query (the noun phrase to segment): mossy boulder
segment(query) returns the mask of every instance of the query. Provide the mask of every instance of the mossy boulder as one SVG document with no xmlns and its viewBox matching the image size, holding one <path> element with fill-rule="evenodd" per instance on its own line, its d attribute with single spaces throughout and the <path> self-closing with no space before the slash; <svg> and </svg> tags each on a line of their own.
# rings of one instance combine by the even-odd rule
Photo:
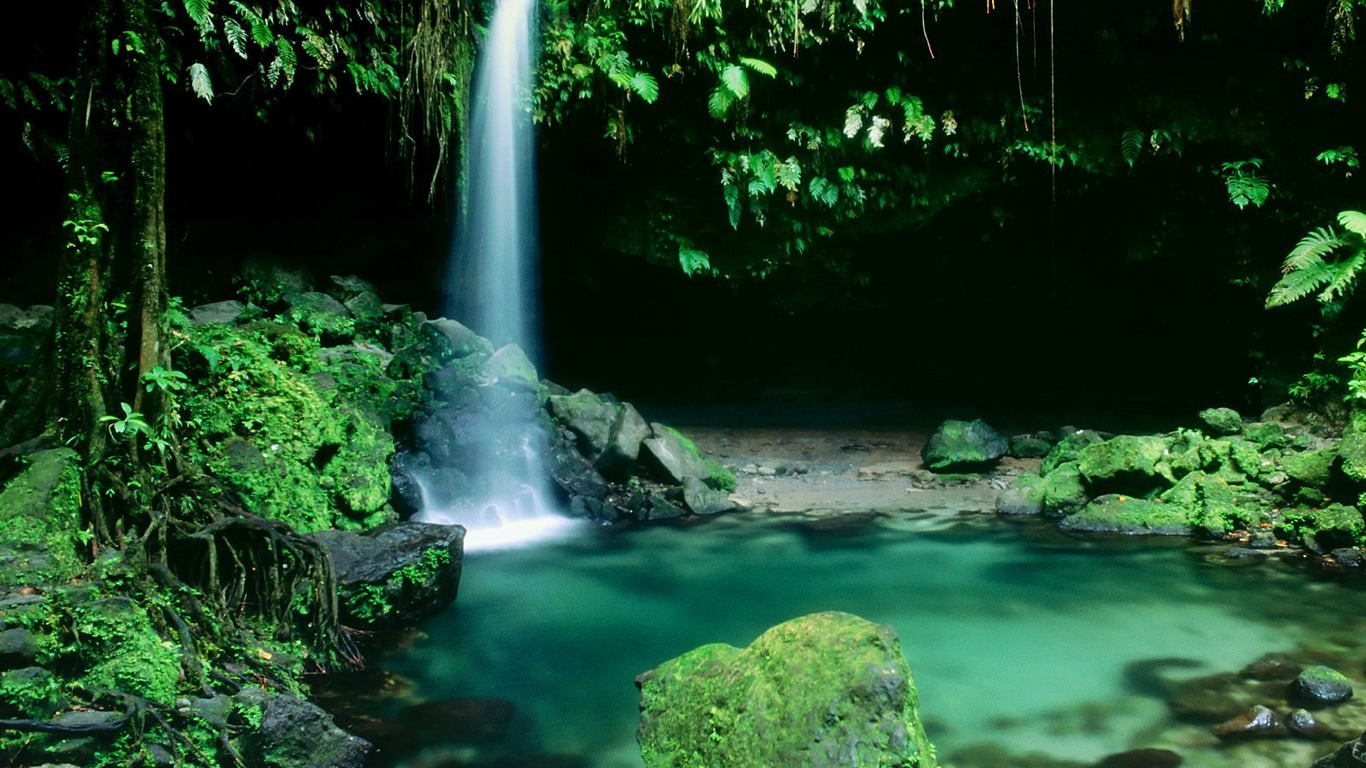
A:
<svg viewBox="0 0 1366 768">
<path fill-rule="evenodd" d="M 154 627 L 145 609 L 128 597 L 111 597 L 77 604 L 72 609 L 72 630 L 81 640 L 77 653 L 86 670 L 79 680 L 88 690 L 109 690 L 130 693 L 165 706 L 172 704 L 179 687 L 181 671 L 179 649 L 163 640 Z"/>
<path fill-rule="evenodd" d="M 1322 554 L 1338 548 L 1353 546 L 1360 542 L 1366 526 L 1360 512 L 1354 507 L 1338 504 L 1322 508 L 1299 508 L 1285 511 L 1281 516 L 1280 529 L 1284 535 L 1299 539 L 1307 549 Z"/>
<path fill-rule="evenodd" d="M 464 528 L 457 525 L 437 525 L 406 521 L 362 533 L 331 530 L 310 534 L 328 553 L 336 576 L 343 621 L 349 625 L 370 628 L 409 623 L 434 614 L 455 602 L 462 567 Z"/>
<path fill-rule="evenodd" d="M 1284 454 L 1280 460 L 1281 466 L 1290 479 L 1303 486 L 1321 488 L 1330 480 L 1332 467 L 1337 458 L 1337 451 L 1330 449 Z"/>
<path fill-rule="evenodd" d="M 641 715 L 638 737 L 646 768 L 831 768 L 849 766 L 864 768 L 936 768 L 935 752 L 924 731 L 918 711 L 918 694 L 897 637 L 893 629 L 844 613 L 827 612 L 800 617 L 771 628 L 743 650 L 722 643 L 702 646 L 637 677 Z"/>
<path fill-rule="evenodd" d="M 1262 450 L 1277 448 L 1283 448 L 1290 443 L 1290 439 L 1282 425 L 1275 422 L 1263 421 L 1249 424 L 1245 426 L 1243 435 L 1245 439 L 1252 443 Z"/>
<path fill-rule="evenodd" d="M 28 466 L 0 491 L 0 588 L 13 588 L 65 581 L 77 574 L 82 566 L 80 555 L 80 512 L 82 476 L 79 455 L 71 449 L 59 448 L 37 452 L 28 456 Z"/>
<path fill-rule="evenodd" d="M 1087 488 L 1092 494 L 1112 493 L 1139 496 L 1170 485 L 1170 467 L 1161 466 L 1168 453 L 1168 443 L 1160 436 L 1145 436 L 1121 435 L 1111 439 L 1085 446 L 1076 462 Z"/>
<path fill-rule="evenodd" d="M 1079 511 L 1063 519 L 1058 525 L 1065 530 L 1150 535 L 1189 535 L 1193 529 L 1189 510 L 1178 505 L 1115 494 L 1107 494 L 1094 499 Z"/>
<path fill-rule="evenodd" d="M 1340 672 L 1327 666 L 1317 665 L 1303 669 L 1291 684 L 1291 698 L 1299 702 L 1311 706 L 1320 706 L 1348 701 L 1355 694 L 1350 680 Z"/>
<path fill-rule="evenodd" d="M 260 729 L 243 737 L 244 753 L 254 757 L 253 764 L 265 768 L 361 768 L 372 746 L 369 742 L 347 733 L 337 726 L 330 715 L 316 705 L 288 693 L 280 693 L 253 687 L 246 687 L 234 697 L 237 710 L 252 713 L 252 719 L 259 719 Z"/>
<path fill-rule="evenodd" d="M 570 395 L 551 395 L 548 400 L 550 413 L 577 436 L 579 449 L 589 460 L 596 461 L 607 449 L 618 414 L 619 405 L 587 389 L 582 389 Z"/>
<path fill-rule="evenodd" d="M 1066 516 L 1082 508 L 1086 503 L 1089 497 L 1083 485 L 1080 471 L 1075 463 L 1069 462 L 1061 465 L 1043 477 L 1042 485 L 1042 507 L 1045 514 L 1057 517 Z"/>
<path fill-rule="evenodd" d="M 1077 430 L 1073 429 L 1065 432 L 1059 440 L 1045 457 L 1041 466 L 1041 474 L 1046 476 L 1063 464 L 1076 462 L 1085 448 L 1093 444 L 1103 442 L 1105 438 L 1100 433 L 1093 430 Z"/>
<path fill-rule="evenodd" d="M 1234 409 L 1225 407 L 1216 407 L 1203 410 L 1197 415 L 1211 435 L 1218 436 L 1226 436 L 1240 434 L 1243 430 L 1242 416 Z"/>
<path fill-rule="evenodd" d="M 1366 411 L 1354 409 L 1344 430 L 1338 449 L 1343 473 L 1353 480 L 1366 483 Z"/>
<path fill-rule="evenodd" d="M 926 467 L 935 472 L 958 472 L 983 468 L 997 461 L 1006 454 L 1009 446 L 1008 439 L 980 419 L 971 421 L 945 420 L 922 448 L 922 458 Z"/>
</svg>

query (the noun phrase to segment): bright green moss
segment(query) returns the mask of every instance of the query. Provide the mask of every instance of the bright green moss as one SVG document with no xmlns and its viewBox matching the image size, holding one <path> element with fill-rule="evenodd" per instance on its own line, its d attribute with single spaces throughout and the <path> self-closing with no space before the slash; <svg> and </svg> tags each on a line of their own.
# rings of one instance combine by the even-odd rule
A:
<svg viewBox="0 0 1366 768">
<path fill-rule="evenodd" d="M 60 448 L 31 454 L 27 468 L 8 483 L 0 494 L 0 549 L 9 550 L 18 560 L 16 566 L 0 570 L 0 586 L 9 588 L 67 580 L 81 570 L 80 541 L 81 474 L 78 454 L 70 449 Z"/>
<path fill-rule="evenodd" d="M 159 635 L 142 607 L 128 598 L 117 597 L 78 604 L 72 610 L 72 652 L 88 665 L 78 681 L 85 689 L 122 691 L 136 695 L 165 706 L 172 704 L 178 690 L 180 675 L 180 656 L 174 646 Z"/>
</svg>

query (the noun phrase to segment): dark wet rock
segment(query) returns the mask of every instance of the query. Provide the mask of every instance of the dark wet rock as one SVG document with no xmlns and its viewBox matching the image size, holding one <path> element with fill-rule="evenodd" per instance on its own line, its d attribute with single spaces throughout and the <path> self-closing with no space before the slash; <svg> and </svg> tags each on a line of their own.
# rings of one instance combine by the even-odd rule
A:
<svg viewBox="0 0 1366 768">
<path fill-rule="evenodd" d="M 1247 665 L 1238 673 L 1249 680 L 1268 681 L 1288 681 L 1292 680 L 1303 671 L 1302 666 L 1293 660 L 1288 654 L 1280 653 L 1268 653 Z"/>
<path fill-rule="evenodd" d="M 1288 729 L 1275 712 L 1262 705 L 1255 705 L 1240 716 L 1219 724 L 1211 730 L 1221 739 L 1278 738 L 1288 735 Z"/>
<path fill-rule="evenodd" d="M 1284 722 L 1288 729 L 1295 735 L 1310 739 L 1319 739 L 1332 738 L 1331 730 L 1318 720 L 1308 711 L 1304 709 L 1296 709 L 1286 714 Z"/>
<path fill-rule="evenodd" d="M 1136 695 L 1153 698 L 1164 698 L 1174 686 L 1168 678 L 1168 673 L 1197 668 L 1203 666 L 1202 662 L 1182 657 L 1163 657 L 1159 658 L 1135 660 L 1126 665 L 1123 674 L 1126 690 Z"/>
<path fill-rule="evenodd" d="M 569 499 L 572 514 L 593 519 L 609 519 L 615 517 L 615 513 L 607 513 L 604 501 L 610 489 L 608 484 L 591 461 L 581 454 L 576 446 L 576 438 L 568 429 L 560 428 L 550 449 L 549 472 L 553 480 Z"/>
<path fill-rule="evenodd" d="M 477 352 L 492 352 L 488 341 L 458 322 L 447 318 L 424 321 L 420 326 L 419 333 L 432 357 L 442 362 L 464 358 Z"/>
<path fill-rule="evenodd" d="M 1282 515 L 1277 530 L 1289 537 L 1299 538 L 1305 549 L 1320 555 L 1326 554 L 1334 549 L 1353 546 L 1366 530 L 1366 523 L 1357 508 L 1340 504 L 1333 504 L 1322 508 L 1297 508 L 1286 510 Z"/>
<path fill-rule="evenodd" d="M 684 504 L 688 510 L 697 515 L 712 515 L 736 510 L 736 504 L 730 500 L 726 494 L 713 490 L 703 481 L 694 477 L 685 477 L 682 486 Z"/>
<path fill-rule="evenodd" d="M 1329 554 L 1339 565 L 1349 568 L 1360 568 L 1363 564 L 1363 555 L 1361 549 L 1356 547 L 1347 547 L 1332 550 Z"/>
<path fill-rule="evenodd" d="M 632 509 L 637 519 L 662 520 L 681 518 L 687 515 L 687 510 L 662 495 L 654 494 L 645 494 L 646 502 L 639 505 L 633 505 Z"/>
<path fill-rule="evenodd" d="M 1115 494 L 1108 494 L 1094 499 L 1079 511 L 1061 520 L 1058 526 L 1065 530 L 1092 532 L 1107 532 L 1146 535 L 1189 535 L 1192 529 L 1186 510 L 1174 505 Z"/>
<path fill-rule="evenodd" d="M 1226 436 L 1238 434 L 1243 430 L 1242 417 L 1235 409 L 1224 407 L 1218 407 L 1202 410 L 1198 415 L 1200 420 L 1205 426 L 1210 434 L 1216 436 Z"/>
<path fill-rule="evenodd" d="M 421 510 L 424 500 L 421 479 L 430 475 L 432 469 L 430 457 L 424 452 L 401 452 L 396 454 L 391 466 L 391 476 L 392 502 L 399 513 L 405 517 L 409 516 Z"/>
<path fill-rule="evenodd" d="M 404 707 L 401 718 L 407 727 L 421 731 L 436 731 L 445 740 L 484 742 L 497 740 L 507 734 L 516 713 L 516 706 L 508 700 L 491 697 L 473 697 L 430 701 Z"/>
<path fill-rule="evenodd" d="M 1121 435 L 1112 439 L 1086 446 L 1077 461 L 1084 483 L 1092 494 L 1104 493 L 1140 496 L 1173 484 L 1160 465 L 1168 453 L 1167 443 L 1162 437 Z"/>
<path fill-rule="evenodd" d="M 1231 547 L 1223 551 L 1223 556 L 1228 559 L 1233 560 L 1244 560 L 1264 558 L 1268 555 L 1267 550 L 1248 548 L 1250 547 Z"/>
<path fill-rule="evenodd" d="M 665 479 L 676 484 L 681 484 L 685 477 L 695 477 L 701 479 L 709 477 L 710 471 L 695 450 L 691 450 L 673 433 L 662 425 L 652 425 L 654 436 L 642 442 L 642 462 L 648 457 Z"/>
<path fill-rule="evenodd" d="M 577 436 L 580 453 L 595 462 L 607 449 L 618 414 L 619 407 L 601 396 L 585 388 L 571 395 L 549 397 L 548 402 L 550 413 Z"/>
<path fill-rule="evenodd" d="M 277 765 L 287 765 L 296 768 L 362 768 L 371 744 L 340 729 L 326 712 L 317 706 L 289 694 L 272 692 L 253 687 L 245 687 L 235 697 L 241 705 L 261 708 L 261 723 L 259 732 L 242 737 L 248 746 L 244 754 L 261 754 L 268 750 Z"/>
<path fill-rule="evenodd" d="M 1308 706 L 1321 706 L 1339 703 L 1350 699 L 1353 695 L 1353 689 L 1349 680 L 1339 672 L 1329 667 L 1320 665 L 1306 668 L 1292 682 L 1290 691 L 1293 699 Z"/>
<path fill-rule="evenodd" d="M 0 669 L 11 669 L 30 666 L 38 656 L 37 638 L 30 630 L 22 628 L 12 628 L 0 631 Z"/>
<path fill-rule="evenodd" d="M 596 464 L 604 474 L 619 478 L 627 477 L 635 467 L 639 457 L 643 441 L 652 436 L 652 429 L 649 424 L 633 405 L 624 402 L 618 411 L 611 425 L 608 440 L 605 448 Z"/>
<path fill-rule="evenodd" d="M 345 621 L 353 626 L 382 626 L 411 622 L 431 615 L 450 605 L 456 598 L 462 562 L 464 530 L 461 526 L 447 526 L 405 521 L 361 533 L 335 530 L 320 531 L 309 535 L 330 554 L 338 584 L 338 595 Z"/>
<path fill-rule="evenodd" d="M 1012 436 L 1009 440 L 1008 454 L 1016 458 L 1044 458 L 1052 450 L 1053 442 L 1034 434 Z"/>
<path fill-rule="evenodd" d="M 800 765 L 812 768 L 889 765 L 935 768 L 934 753 L 919 718 L 917 692 L 895 631 L 885 625 L 875 624 L 849 614 L 829 612 L 800 617 L 771 628 L 744 649 L 718 643 L 702 646 L 636 677 L 640 695 L 639 745 L 646 764 L 658 768 L 681 768 L 701 765 L 746 767 Z"/>
<path fill-rule="evenodd" d="M 1334 752 L 1318 760 L 1313 764 L 1312 768 L 1366 768 L 1366 732 L 1361 736 L 1343 744 Z"/>
<path fill-rule="evenodd" d="M 971 471 L 993 464 L 1006 454 L 1009 444 L 1005 437 L 981 420 L 966 421 L 956 420 L 946 420 L 941 424 L 922 449 L 922 458 L 926 467 L 935 472 L 948 472 Z"/>
<path fill-rule="evenodd" d="M 1095 764 L 1094 768 L 1176 768 L 1181 765 L 1183 761 L 1180 755 L 1170 750 L 1153 748 L 1146 748 L 1127 751 L 1107 756 Z"/>
<path fill-rule="evenodd" d="M 1278 549 L 1280 546 L 1276 537 L 1270 530 L 1256 530 L 1251 532 L 1248 543 L 1250 547 L 1256 549 L 1267 550 Z"/>
<path fill-rule="evenodd" d="M 190 323 L 197 325 L 214 324 L 235 324 L 246 312 L 246 307 L 241 301 L 229 300 L 200 305 L 190 309 L 187 313 Z"/>
</svg>

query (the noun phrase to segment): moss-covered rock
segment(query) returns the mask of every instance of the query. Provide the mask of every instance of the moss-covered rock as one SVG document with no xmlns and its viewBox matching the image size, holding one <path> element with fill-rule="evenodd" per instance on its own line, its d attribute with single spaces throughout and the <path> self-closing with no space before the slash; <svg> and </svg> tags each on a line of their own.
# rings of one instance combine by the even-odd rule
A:
<svg viewBox="0 0 1366 768">
<path fill-rule="evenodd" d="M 1355 409 L 1351 414 L 1338 447 L 1342 470 L 1347 477 L 1359 482 L 1366 482 L 1366 411 Z"/>
<path fill-rule="evenodd" d="M 110 690 L 130 693 L 168 707 L 177 693 L 181 673 L 179 651 L 158 634 L 144 608 L 127 597 L 113 597 L 77 604 L 72 610 L 72 631 L 81 639 L 74 652 L 87 667 L 79 682 L 90 690 Z"/>
<path fill-rule="evenodd" d="M 1235 409 L 1224 407 L 1216 407 L 1203 410 L 1197 415 L 1211 435 L 1220 436 L 1236 435 L 1243 431 L 1242 417 Z"/>
<path fill-rule="evenodd" d="M 1117 493 L 1140 496 L 1169 485 L 1170 470 L 1159 466 L 1168 453 L 1167 443 L 1162 437 L 1121 435 L 1111 439 L 1090 445 L 1083 449 L 1077 463 L 1088 491 L 1094 494 Z"/>
<path fill-rule="evenodd" d="M 1322 508 L 1299 508 L 1286 511 L 1281 515 L 1280 530 L 1284 535 L 1301 540 L 1306 548 L 1318 553 L 1325 553 L 1337 548 L 1359 544 L 1366 526 L 1361 514 L 1355 507 L 1337 504 Z"/>
<path fill-rule="evenodd" d="M 1193 529 L 1189 510 L 1178 505 L 1115 494 L 1108 494 L 1092 500 L 1083 509 L 1063 519 L 1058 525 L 1065 530 L 1135 534 L 1177 535 L 1189 535 Z"/>
<path fill-rule="evenodd" d="M 1274 422 L 1264 421 L 1247 424 L 1244 429 L 1244 438 L 1263 450 L 1275 448 L 1283 448 L 1288 445 L 1290 441 L 1288 436 L 1281 424 Z"/>
<path fill-rule="evenodd" d="M 1019 475 L 1010 487 L 998 495 L 995 504 L 997 512 L 1004 515 L 1032 515 L 1042 513 L 1044 508 L 1044 482 L 1042 476 L 1031 474 Z"/>
<path fill-rule="evenodd" d="M 1043 477 L 1042 486 L 1042 498 L 1043 512 L 1048 515 L 1058 517 L 1066 516 L 1082 508 L 1086 503 L 1089 497 L 1083 485 L 1080 471 L 1075 463 L 1064 463 Z"/>
<path fill-rule="evenodd" d="M 80 513 L 82 478 L 79 455 L 74 450 L 59 448 L 34 453 L 28 457 L 29 465 L 0 491 L 0 589 L 68 580 L 80 571 L 82 565 L 79 553 L 81 524 Z"/>
<path fill-rule="evenodd" d="M 1044 459 L 1041 466 L 1041 474 L 1047 476 L 1064 463 L 1074 463 L 1079 459 L 1082 452 L 1087 446 L 1104 441 L 1104 437 L 1098 432 L 1091 430 L 1073 430 L 1064 434 Z"/>
<path fill-rule="evenodd" d="M 1280 460 L 1281 467 L 1291 479 L 1303 486 L 1321 488 L 1329 482 L 1333 465 L 1337 458 L 1337 451 L 1332 449 L 1318 450 L 1284 454 Z"/>
<path fill-rule="evenodd" d="M 646 768 L 832 768 L 851 765 L 866 768 L 935 768 L 937 761 L 918 714 L 918 694 L 894 630 L 851 615 L 831 612 L 800 617 L 771 628 L 744 650 L 720 643 L 700 647 L 639 676 L 641 720 L 638 736 Z"/>
<path fill-rule="evenodd" d="M 1007 453 L 1008 439 L 980 419 L 971 421 L 945 420 L 922 448 L 922 458 L 926 467 L 935 472 L 954 472 L 977 469 L 994 463 Z"/>
</svg>

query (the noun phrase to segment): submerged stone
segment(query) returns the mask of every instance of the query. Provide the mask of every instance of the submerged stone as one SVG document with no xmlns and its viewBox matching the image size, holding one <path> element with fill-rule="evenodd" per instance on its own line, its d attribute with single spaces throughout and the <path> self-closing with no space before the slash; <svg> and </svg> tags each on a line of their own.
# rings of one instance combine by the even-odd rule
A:
<svg viewBox="0 0 1366 768">
<path fill-rule="evenodd" d="M 800 617 L 771 628 L 744 650 L 723 644 L 706 644 L 637 677 L 641 714 L 638 737 L 646 768 L 833 768 L 844 765 L 865 768 L 937 768 L 936 754 L 921 725 L 916 689 L 894 629 L 845 613 L 827 612 Z"/>
<path fill-rule="evenodd" d="M 1006 438 L 981 420 L 966 421 L 948 420 L 941 424 L 922 449 L 922 458 L 927 468 L 936 472 L 952 472 L 976 469 L 998 461 L 1008 451 L 1008 442 Z"/>
<path fill-rule="evenodd" d="M 1094 768 L 1176 768 L 1182 764 L 1182 757 L 1177 753 L 1170 750 L 1153 748 L 1143 748 L 1110 755 L 1095 764 Z"/>
<path fill-rule="evenodd" d="M 1262 705 L 1255 705 L 1241 715 L 1216 726 L 1211 730 L 1222 739 L 1267 738 L 1278 738 L 1288 734 L 1288 729 L 1275 712 Z"/>
</svg>

